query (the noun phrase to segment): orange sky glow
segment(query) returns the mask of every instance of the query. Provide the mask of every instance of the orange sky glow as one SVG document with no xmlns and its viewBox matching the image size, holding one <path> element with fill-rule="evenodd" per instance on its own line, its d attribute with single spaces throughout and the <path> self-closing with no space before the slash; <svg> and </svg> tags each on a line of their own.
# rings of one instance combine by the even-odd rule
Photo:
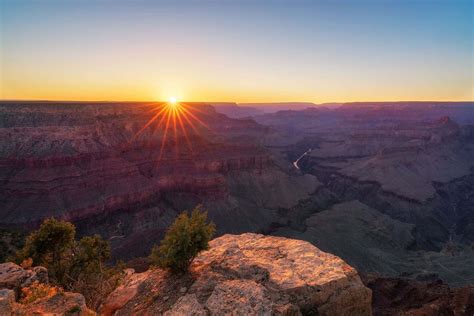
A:
<svg viewBox="0 0 474 316">
<path fill-rule="evenodd" d="M 10 1 L 0 3 L 0 99 L 104 101 L 167 101 L 171 95 L 182 101 L 279 102 L 299 101 L 321 103 L 326 102 L 428 100 L 459 101 L 474 100 L 472 1 L 451 2 L 373 2 L 308 2 L 276 1 L 270 5 L 259 1 L 226 2 L 204 1 L 198 6 L 193 1 L 173 2 L 119 2 L 112 7 L 107 2 Z"/>
</svg>

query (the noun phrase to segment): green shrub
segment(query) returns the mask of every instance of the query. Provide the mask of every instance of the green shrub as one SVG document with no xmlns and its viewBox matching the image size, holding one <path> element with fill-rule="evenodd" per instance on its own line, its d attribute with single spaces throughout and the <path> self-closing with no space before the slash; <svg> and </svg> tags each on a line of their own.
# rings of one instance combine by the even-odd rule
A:
<svg viewBox="0 0 474 316">
<path fill-rule="evenodd" d="M 46 267 L 52 283 L 73 292 L 80 292 L 85 296 L 88 306 L 97 309 L 105 298 L 117 285 L 121 277 L 121 267 L 108 267 L 104 264 L 111 256 L 109 243 L 97 235 L 84 237 L 78 241 L 75 240 L 75 226 L 71 223 L 50 218 L 44 221 L 38 230 L 31 233 L 26 239 L 24 247 L 17 252 L 15 260 L 26 268 L 32 265 L 40 265 Z M 30 297 L 36 297 L 42 294 L 44 289 L 40 286 Z"/>
<path fill-rule="evenodd" d="M 24 246 L 17 254 L 17 262 L 21 262 L 28 258 L 33 258 L 33 265 L 41 265 L 46 267 L 50 276 L 55 279 L 60 283 L 64 281 L 64 277 L 66 272 L 69 258 L 71 254 L 71 250 L 74 244 L 75 232 L 75 226 L 71 223 L 50 218 L 45 220 L 41 225 L 39 229 L 30 234 L 27 238 Z"/>
<path fill-rule="evenodd" d="M 168 229 L 164 238 L 161 242 L 159 247 L 155 245 L 152 250 L 150 257 L 152 264 L 156 265 L 162 268 L 170 269 L 172 272 L 179 273 L 186 272 L 189 266 L 193 260 L 200 251 L 208 249 L 208 243 L 215 232 L 215 225 L 212 223 L 207 223 L 207 213 L 202 210 L 202 206 L 198 205 L 192 212 L 190 217 L 186 211 L 180 214 Z"/>
<path fill-rule="evenodd" d="M 103 263 L 110 258 L 111 254 L 109 243 L 101 238 L 98 234 L 91 236 L 86 236 L 77 242 L 73 250 L 74 255 L 71 260 L 71 265 L 69 269 L 69 274 L 72 278 L 77 279 L 83 274 L 88 275 L 92 275 L 103 272 Z"/>
<path fill-rule="evenodd" d="M 27 235 L 23 230 L 13 229 L 8 229 L 0 228 L 0 262 L 13 261 L 15 257 L 15 253 L 24 246 L 24 242 Z"/>
</svg>

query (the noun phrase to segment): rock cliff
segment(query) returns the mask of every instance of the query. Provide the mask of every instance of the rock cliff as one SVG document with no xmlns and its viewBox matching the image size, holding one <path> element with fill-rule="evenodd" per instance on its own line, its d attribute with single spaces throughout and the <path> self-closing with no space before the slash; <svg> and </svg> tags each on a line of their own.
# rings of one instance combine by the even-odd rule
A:
<svg viewBox="0 0 474 316">
<path fill-rule="evenodd" d="M 321 185 L 313 196 L 317 198 L 287 212 L 293 216 L 287 223 L 277 224 L 267 233 L 310 241 L 325 251 L 338 255 L 361 272 L 377 272 L 395 277 L 402 275 L 413 277 L 433 274 L 453 286 L 472 285 L 474 256 L 472 245 L 474 238 L 473 212 L 474 206 L 474 148 L 472 123 L 474 119 L 474 103 L 450 104 L 425 103 L 421 104 L 401 103 L 376 103 L 351 104 L 334 109 L 315 108 L 302 111 L 292 111 L 256 116 L 256 121 L 279 131 L 281 137 L 265 139 L 273 152 L 285 152 L 293 162 L 297 161 L 298 171 L 316 176 Z M 285 150 L 278 139 L 286 140 Z"/>
<path fill-rule="evenodd" d="M 159 124 L 160 117 L 153 118 L 164 108 L 163 104 L 68 104 L 41 103 L 37 104 L 0 104 L 0 188 L 1 224 L 26 224 L 39 221 L 50 216 L 62 217 L 73 221 L 139 204 L 146 204 L 171 191 L 187 192 L 218 199 L 228 195 L 225 173 L 237 170 L 261 170 L 271 164 L 270 156 L 265 150 L 250 142 L 238 141 L 239 135 L 264 132 L 264 128 L 250 120 L 236 120 L 217 113 L 211 107 L 201 104 L 186 105 L 188 116 L 180 120 L 195 118 L 194 123 L 165 127 Z"/>
<path fill-rule="evenodd" d="M 13 263 L 9 262 L 0 264 L 0 315 L 5 316 L 13 315 L 17 316 L 40 315 L 63 315 L 92 316 L 97 314 L 86 306 L 85 298 L 82 294 L 69 292 L 65 292 L 58 288 L 48 286 L 48 271 L 43 267 L 36 267 L 29 269 L 25 269 Z M 31 292 L 31 288 L 39 285 L 44 286 L 40 294 L 36 293 L 25 301 L 22 293 L 27 292 Z"/>
<path fill-rule="evenodd" d="M 52 216 L 74 222 L 80 235 L 100 234 L 111 242 L 114 257 L 124 259 L 147 255 L 152 245 L 161 239 L 166 228 L 181 211 L 194 208 L 199 203 L 205 205 L 210 217 L 218 226 L 219 233 L 264 232 L 278 219 L 279 207 L 291 207 L 308 198 L 320 185 L 314 176 L 295 175 L 275 163 L 268 149 L 260 145 L 260 138 L 269 132 L 267 128 L 250 119 L 232 119 L 214 111 L 212 107 L 204 104 L 182 104 L 188 114 L 182 117 L 183 129 L 177 118 L 176 130 L 172 119 L 168 130 L 161 121 L 159 114 L 164 104 L 150 103 L 27 103 L 0 102 L 0 210 L 0 227 L 33 229 L 45 218 Z"/>
<path fill-rule="evenodd" d="M 178 276 L 172 275 L 160 269 L 152 269 L 142 273 L 129 272 L 123 283 L 109 296 L 102 308 L 102 313 L 109 315 L 151 314 L 178 315 L 188 314 L 199 315 L 222 315 L 226 314 L 245 315 L 299 315 L 303 313 L 312 313 L 320 315 L 371 315 L 371 291 L 363 285 L 356 270 L 351 267 L 338 257 L 324 252 L 304 241 L 248 233 L 240 235 L 225 235 L 210 242 L 210 249 L 200 254 L 192 263 L 189 274 Z"/>
</svg>

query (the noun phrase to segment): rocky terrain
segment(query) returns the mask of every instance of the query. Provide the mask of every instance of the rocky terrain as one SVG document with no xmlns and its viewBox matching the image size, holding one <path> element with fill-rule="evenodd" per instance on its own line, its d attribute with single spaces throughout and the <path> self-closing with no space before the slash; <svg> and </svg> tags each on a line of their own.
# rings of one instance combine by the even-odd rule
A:
<svg viewBox="0 0 474 316">
<path fill-rule="evenodd" d="M 403 276 L 420 279 L 439 278 L 453 286 L 472 285 L 474 278 L 474 159 L 474 104 L 470 103 L 430 102 L 367 103 L 312 105 L 306 110 L 286 110 L 273 113 L 236 109 L 241 105 L 229 104 L 220 105 L 253 118 L 229 118 L 205 104 L 185 104 L 191 124 L 183 117 L 184 133 L 177 120 L 177 128 L 166 131 L 160 118 L 151 122 L 163 104 L 132 103 L 120 104 L 14 103 L 2 102 L 0 108 L 0 161 L 0 229 L 32 229 L 45 217 L 54 216 L 74 221 L 80 234 L 99 233 L 111 242 L 115 258 L 129 259 L 148 254 L 151 246 L 162 238 L 163 232 L 180 212 L 203 202 L 218 229 L 218 234 L 256 232 L 307 240 L 323 250 L 338 255 L 361 272 L 376 272 L 388 276 Z"/>
<path fill-rule="evenodd" d="M 226 115 L 231 118 L 240 118 L 251 117 L 251 116 L 263 114 L 264 112 L 263 110 L 252 107 L 247 107 L 239 106 L 235 103 L 227 102 L 221 102 L 219 103 L 210 103 L 216 110 L 218 112 Z"/>
<path fill-rule="evenodd" d="M 220 233 L 254 231 L 268 226 L 275 220 L 278 207 L 295 205 L 315 190 L 319 183 L 314 176 L 306 175 L 293 176 L 273 162 L 270 152 L 260 144 L 259 138 L 269 132 L 267 128 L 248 119 L 236 120 L 215 112 L 212 107 L 202 104 L 183 104 L 187 114 L 170 119 L 169 129 L 159 112 L 167 105 L 138 103 L 126 104 L 101 103 L 97 104 L 9 103 L 0 103 L 0 226 L 7 228 L 17 227 L 32 228 L 45 218 L 52 216 L 73 221 L 81 234 L 99 233 L 111 241 L 117 257 L 128 258 L 147 254 L 152 244 L 160 240 L 164 231 L 178 213 L 185 209 L 193 208 L 197 203 L 205 203 L 212 219 L 217 222 Z M 280 183 L 270 191 L 266 190 L 275 180 Z"/>
<path fill-rule="evenodd" d="M 34 300 L 23 302 L 21 295 L 29 289 L 39 284 L 48 286 L 48 271 L 43 267 L 36 267 L 29 269 L 24 269 L 12 262 L 0 264 L 0 315 L 13 315 L 17 316 L 38 315 L 70 315 L 91 316 L 97 314 L 86 306 L 84 296 L 78 293 L 58 291 L 52 287 L 47 287 L 48 292 Z"/>
<path fill-rule="evenodd" d="M 316 104 L 308 102 L 292 102 L 270 103 L 243 103 L 221 102 L 212 102 L 208 104 L 213 106 L 217 112 L 224 114 L 229 117 L 234 118 L 240 118 L 251 117 L 259 115 L 266 113 L 274 113 L 279 111 L 288 110 L 302 110 L 316 106 Z"/>
<path fill-rule="evenodd" d="M 474 140 L 472 133 L 474 118 L 473 104 L 378 104 L 363 103 L 343 105 L 336 109 L 316 108 L 300 111 L 279 112 L 255 117 L 256 121 L 280 131 L 287 143 L 274 137 L 265 139 L 267 146 L 275 155 L 286 156 L 290 160 L 297 161 L 297 169 L 302 173 L 315 175 L 322 184 L 314 200 L 321 202 L 322 195 L 327 203 L 310 202 L 293 210 L 294 218 L 273 230 L 274 234 L 309 240 L 324 250 L 337 254 L 362 271 L 370 271 L 395 276 L 404 274 L 422 278 L 428 275 L 435 275 L 454 285 L 472 284 L 474 277 L 471 267 L 474 263 L 472 220 L 474 205 Z"/>
<path fill-rule="evenodd" d="M 166 271 L 155 268 L 142 273 L 135 273 L 129 269 L 120 285 L 108 296 L 100 310 L 100 315 L 222 315 L 235 312 L 240 315 L 296 315 L 307 314 L 330 315 L 371 315 L 372 292 L 363 285 L 357 271 L 335 256 L 321 251 L 307 242 L 248 233 L 241 235 L 225 235 L 211 241 L 209 250 L 201 253 L 193 262 L 189 273 L 174 275 Z M 7 315 L 69 315 L 91 315 L 96 314 L 88 309 L 81 294 L 65 292 L 45 293 L 41 296 L 25 301 L 24 293 L 37 282 L 44 284 L 48 283 L 47 270 L 41 266 L 26 270 L 13 263 L 0 264 L 0 315 Z"/>
<path fill-rule="evenodd" d="M 474 315 L 474 287 L 468 286 L 461 288 L 451 288 L 439 280 L 428 282 L 422 282 L 404 278 L 386 278 L 372 275 L 364 277 L 364 284 L 372 290 L 373 294 L 373 315 L 379 316 L 398 315 L 425 315 L 429 316 L 446 315 Z"/>
<path fill-rule="evenodd" d="M 143 273 L 130 273 L 122 284 L 108 297 L 101 312 L 106 315 L 156 314 L 173 315 L 223 315 L 227 314 L 250 315 L 295 315 L 306 314 L 329 315 L 371 315 L 371 291 L 364 286 L 355 270 L 338 257 L 325 253 L 308 243 L 302 241 L 247 233 L 240 235 L 225 235 L 210 242 L 210 250 L 201 253 L 192 263 L 190 275 L 174 276 L 159 269 L 153 269 Z"/>
<path fill-rule="evenodd" d="M 144 203 L 155 195 L 167 191 L 191 192 L 219 197 L 227 194 L 223 172 L 235 170 L 252 170 L 264 168 L 270 164 L 270 156 L 261 148 L 239 142 L 222 142 L 219 136 L 237 137 L 241 128 L 259 134 L 261 127 L 252 122 L 231 120 L 203 106 L 199 107 L 201 118 L 198 123 L 203 125 L 188 127 L 186 136 L 179 130 L 168 137 L 164 134 L 168 130 L 152 126 L 142 129 L 159 109 L 158 105 L 77 105 L 33 104 L 28 106 L 10 105 L 2 106 L 1 136 L 2 140 L 0 149 L 2 177 L 2 223 L 27 223 L 53 215 L 75 220 L 118 208 L 125 208 L 136 203 Z M 196 111 L 197 106 L 190 106 L 190 112 Z"/>
<path fill-rule="evenodd" d="M 221 315 L 228 312 L 244 315 L 387 315 L 471 315 L 474 311 L 474 287 L 453 289 L 439 280 L 426 282 L 402 278 L 388 278 L 373 274 L 359 276 L 357 271 L 338 257 L 324 252 L 304 241 L 248 233 L 240 235 L 225 235 L 211 241 L 209 250 L 201 253 L 194 261 L 188 274 L 174 275 L 161 269 L 153 268 L 141 273 L 135 273 L 133 269 L 126 269 L 119 285 L 104 301 L 98 313 L 102 315 Z M 62 291 L 48 284 L 48 271 L 42 267 L 24 268 L 12 263 L 0 264 L 0 315 L 97 315 L 86 306 L 84 298 L 81 294 Z M 40 285 L 49 290 L 25 300 L 24 293 L 31 293 L 31 288 Z"/>
</svg>

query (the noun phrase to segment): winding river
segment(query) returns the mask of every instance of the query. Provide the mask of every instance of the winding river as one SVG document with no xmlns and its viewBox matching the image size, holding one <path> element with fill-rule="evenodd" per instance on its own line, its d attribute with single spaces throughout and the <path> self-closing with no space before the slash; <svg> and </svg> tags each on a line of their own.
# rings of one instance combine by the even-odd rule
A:
<svg viewBox="0 0 474 316">
<path fill-rule="evenodd" d="M 299 165 L 298 167 L 298 163 L 300 160 L 301 159 L 306 155 L 310 153 L 313 150 L 310 148 L 300 156 L 297 160 L 293 162 L 294 167 L 299 170 L 300 170 Z"/>
</svg>

